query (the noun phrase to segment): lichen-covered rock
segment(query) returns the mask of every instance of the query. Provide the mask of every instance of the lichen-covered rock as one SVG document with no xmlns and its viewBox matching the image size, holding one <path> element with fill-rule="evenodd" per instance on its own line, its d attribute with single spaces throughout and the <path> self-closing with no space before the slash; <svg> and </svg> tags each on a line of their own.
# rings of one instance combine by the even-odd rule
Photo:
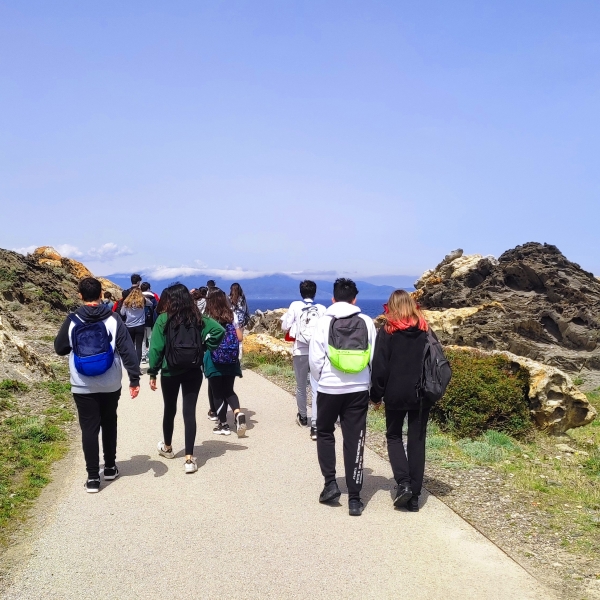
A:
<svg viewBox="0 0 600 600">
<path fill-rule="evenodd" d="M 273 337 L 283 339 L 284 333 L 281 328 L 281 317 L 287 312 L 286 308 L 263 311 L 258 310 L 252 315 L 246 329 L 247 332 L 256 334 L 261 333 L 265 333 Z"/>
<path fill-rule="evenodd" d="M 488 354 L 501 354 L 513 362 L 525 368 L 529 373 L 529 390 L 528 395 L 531 415 L 538 428 L 552 434 L 558 434 L 563 433 L 569 429 L 587 425 L 596 418 L 597 413 L 586 397 L 573 383 L 570 377 L 558 368 L 542 364 L 533 360 L 504 351 L 493 351 Z M 479 349 L 457 346 L 449 346 L 453 350 L 472 351 L 483 352 Z"/>
<path fill-rule="evenodd" d="M 269 355 L 277 355 L 285 357 L 291 357 L 293 344 L 289 342 L 286 342 L 264 333 L 260 333 L 258 334 L 251 334 L 246 336 L 243 341 L 243 351 Z"/>
</svg>

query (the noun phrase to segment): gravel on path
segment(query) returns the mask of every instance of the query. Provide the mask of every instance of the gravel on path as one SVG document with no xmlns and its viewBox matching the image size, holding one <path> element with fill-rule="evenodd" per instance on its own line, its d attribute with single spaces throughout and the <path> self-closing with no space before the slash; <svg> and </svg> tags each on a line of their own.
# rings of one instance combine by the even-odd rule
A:
<svg viewBox="0 0 600 600">
<path fill-rule="evenodd" d="M 135 401 L 124 395 L 120 402 L 118 464 L 122 476 L 104 484 L 99 494 L 86 494 L 82 488 L 85 477 L 83 458 L 78 444 L 68 456 L 73 468 L 62 469 L 64 490 L 44 517 L 44 525 L 33 539 L 26 540 L 27 556 L 13 572 L 2 598 L 36 600 L 208 598 L 212 599 L 307 598 L 396 598 L 403 595 L 414 600 L 459 598 L 476 600 L 551 599 L 553 594 L 435 497 L 425 495 L 420 513 L 392 510 L 391 497 L 394 484 L 388 463 L 367 448 L 365 456 L 364 513 L 359 519 L 348 516 L 346 494 L 339 506 L 321 506 L 317 500 L 322 484 L 315 447 L 306 430 L 295 425 L 295 401 L 287 392 L 249 370 L 235 386 L 248 419 L 247 438 L 215 436 L 206 414 L 208 404 L 204 382 L 198 404 L 197 473 L 187 476 L 183 469 L 183 425 L 179 412 L 173 442 L 178 455 L 173 461 L 157 456 L 156 445 L 161 436 L 162 396 L 149 390 L 145 376 L 141 394 Z M 338 474 L 343 472 L 341 455 L 338 459 Z M 346 490 L 342 477 L 338 479 L 341 489 Z"/>
</svg>

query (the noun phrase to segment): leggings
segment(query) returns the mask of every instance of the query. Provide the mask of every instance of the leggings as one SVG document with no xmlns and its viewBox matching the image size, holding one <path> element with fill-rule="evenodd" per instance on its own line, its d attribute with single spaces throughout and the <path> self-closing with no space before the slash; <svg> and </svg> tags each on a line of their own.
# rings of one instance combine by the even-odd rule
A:
<svg viewBox="0 0 600 600">
<path fill-rule="evenodd" d="M 179 375 L 169 376 L 161 375 L 161 386 L 164 403 L 163 432 L 165 445 L 171 446 L 174 427 L 174 421 L 177 410 L 177 402 L 180 386 L 182 393 L 183 416 L 185 431 L 185 455 L 193 455 L 196 432 L 196 406 L 203 375 L 201 369 L 191 369 Z"/>
<path fill-rule="evenodd" d="M 216 413 L 219 419 L 222 424 L 226 423 L 228 406 L 234 411 L 240 409 L 240 405 L 239 400 L 234 391 L 235 376 L 216 376 L 209 379 L 209 386 L 212 391 L 213 401 Z"/>
<path fill-rule="evenodd" d="M 138 360 L 138 365 L 141 361 L 142 355 L 142 350 L 144 338 L 145 326 L 141 325 L 142 326 L 130 327 L 127 328 L 134 343 Z"/>
</svg>

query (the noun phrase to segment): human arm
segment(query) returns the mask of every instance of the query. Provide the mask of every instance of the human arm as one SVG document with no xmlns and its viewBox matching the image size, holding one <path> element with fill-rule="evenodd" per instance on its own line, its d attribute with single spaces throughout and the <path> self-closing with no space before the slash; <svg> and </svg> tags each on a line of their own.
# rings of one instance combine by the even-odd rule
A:
<svg viewBox="0 0 600 600">
<path fill-rule="evenodd" d="M 166 313 L 162 313 L 156 321 L 153 327 L 149 353 L 148 352 L 149 367 L 147 371 L 151 379 L 155 379 L 162 366 L 164 358 L 166 343 L 165 328 L 168 317 Z"/>
<path fill-rule="evenodd" d="M 293 307 L 294 303 L 292 303 L 285 314 L 280 318 L 281 322 L 281 327 L 283 331 L 289 331 L 293 325 L 294 319 L 294 312 Z"/>
<path fill-rule="evenodd" d="M 225 333 L 225 329 L 216 321 L 208 317 L 203 317 L 203 326 L 202 335 L 204 344 L 208 350 L 215 350 L 219 345 Z"/>
<path fill-rule="evenodd" d="M 114 317 L 117 323 L 115 346 L 121 358 L 123 365 L 128 373 L 130 384 L 130 388 L 139 388 L 139 385 L 141 373 L 136 351 L 130 335 L 124 324 L 118 317 Z M 136 397 L 137 391 L 134 396 L 132 391 L 132 397 Z"/>
<path fill-rule="evenodd" d="M 311 375 L 316 382 L 320 381 L 321 374 L 327 358 L 326 348 L 330 319 L 325 317 L 320 317 L 309 345 L 309 364 Z"/>
<path fill-rule="evenodd" d="M 64 356 L 69 355 L 72 349 L 69 334 L 69 330 L 71 321 L 68 317 L 63 323 L 54 341 L 54 348 L 56 353 L 60 356 Z"/>
<path fill-rule="evenodd" d="M 376 338 L 371 370 L 371 386 L 370 395 L 372 402 L 376 404 L 380 403 L 385 394 L 385 391 L 389 374 L 390 350 L 390 340 L 391 336 L 385 332 L 383 326 L 379 331 Z"/>
</svg>

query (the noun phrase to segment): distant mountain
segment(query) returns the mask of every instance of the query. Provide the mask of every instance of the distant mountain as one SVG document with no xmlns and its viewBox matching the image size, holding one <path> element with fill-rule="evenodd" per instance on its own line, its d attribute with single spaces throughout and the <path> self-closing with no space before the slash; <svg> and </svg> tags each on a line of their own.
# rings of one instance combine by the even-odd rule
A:
<svg viewBox="0 0 600 600">
<path fill-rule="evenodd" d="M 293 299 L 299 294 L 299 280 L 283 274 L 275 274 L 248 279 L 237 280 L 241 285 L 246 296 L 250 299 Z M 364 281 L 356 281 L 359 292 L 359 299 L 387 299 L 392 291 L 398 288 L 388 285 L 377 285 Z M 218 286 L 228 292 L 230 287 L 234 280 L 224 279 L 218 279 L 212 276 L 199 274 L 199 275 L 178 277 L 176 280 L 191 289 L 204 285 L 208 279 L 215 279 Z M 316 298 L 323 300 L 331 299 L 333 285 L 332 281 L 315 280 L 318 288 Z M 150 281 L 153 291 L 159 293 L 173 281 L 169 280 L 156 280 L 141 273 L 145 280 Z M 128 274 L 114 274 L 106 277 L 126 289 L 130 287 L 130 278 Z M 407 285 L 405 289 L 413 289 L 411 285 Z M 409 277 L 412 282 L 416 278 Z"/>
</svg>

